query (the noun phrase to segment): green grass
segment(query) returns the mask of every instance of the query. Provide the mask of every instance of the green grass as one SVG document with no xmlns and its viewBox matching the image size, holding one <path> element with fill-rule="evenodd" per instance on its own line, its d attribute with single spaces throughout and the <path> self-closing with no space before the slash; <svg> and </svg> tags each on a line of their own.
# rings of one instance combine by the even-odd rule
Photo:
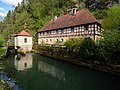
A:
<svg viewBox="0 0 120 90">
<path fill-rule="evenodd" d="M 6 83 L 1 80 L 0 81 L 0 90 L 11 90 Z"/>
<path fill-rule="evenodd" d="M 0 47 L 0 55 L 3 55 L 5 53 L 6 49 L 6 47 Z"/>
<path fill-rule="evenodd" d="M 6 83 L 4 83 L 0 78 L 0 90 L 11 90 L 9 89 L 8 88 L 8 87 Z M 0 47 L 0 55 L 3 55 L 5 53 L 6 49 L 6 47 Z M 4 65 L 0 64 L 0 70 L 4 67 L 2 66 Z"/>
</svg>

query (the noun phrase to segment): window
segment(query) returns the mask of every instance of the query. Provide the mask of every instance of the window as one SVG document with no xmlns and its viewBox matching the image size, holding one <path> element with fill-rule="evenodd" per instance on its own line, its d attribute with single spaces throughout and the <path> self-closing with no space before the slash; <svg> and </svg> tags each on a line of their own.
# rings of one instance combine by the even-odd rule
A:
<svg viewBox="0 0 120 90">
<path fill-rule="evenodd" d="M 57 40 L 56 38 L 56 42 L 59 42 L 58 38 Z"/>
<path fill-rule="evenodd" d="M 27 43 L 27 38 L 24 38 L 24 42 Z"/>
<path fill-rule="evenodd" d="M 52 39 L 50 39 L 50 42 L 52 42 Z"/>
<path fill-rule="evenodd" d="M 42 38 L 41 43 L 44 43 L 44 40 Z"/>
<path fill-rule="evenodd" d="M 41 36 L 41 33 L 39 33 L 39 36 Z"/>
<path fill-rule="evenodd" d="M 46 42 L 48 42 L 48 39 L 46 39 Z"/>
<path fill-rule="evenodd" d="M 74 27 L 71 27 L 71 31 L 74 32 Z"/>
<path fill-rule="evenodd" d="M 56 30 L 56 34 L 58 34 L 58 30 Z"/>
<path fill-rule="evenodd" d="M 61 42 L 63 42 L 64 41 L 62 37 Z"/>
<path fill-rule="evenodd" d="M 61 33 L 64 33 L 64 31 L 65 30 L 61 29 Z"/>
<path fill-rule="evenodd" d="M 86 25 L 84 26 L 85 30 L 88 30 L 88 25 Z"/>
<path fill-rule="evenodd" d="M 51 31 L 49 31 L 50 36 L 51 35 Z"/>
<path fill-rule="evenodd" d="M 24 67 L 27 67 L 27 63 L 24 63 Z"/>
</svg>

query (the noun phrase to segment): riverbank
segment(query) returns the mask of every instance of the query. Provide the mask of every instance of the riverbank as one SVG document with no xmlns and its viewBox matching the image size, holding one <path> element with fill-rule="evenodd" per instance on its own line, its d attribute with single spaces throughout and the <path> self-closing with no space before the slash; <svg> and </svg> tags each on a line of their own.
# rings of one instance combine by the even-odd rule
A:
<svg viewBox="0 0 120 90">
<path fill-rule="evenodd" d="M 120 76 L 120 65 L 114 64 L 105 63 L 95 60 L 91 61 L 93 60 L 80 60 L 79 58 L 75 58 L 74 56 L 74 58 L 66 53 L 69 53 L 64 51 L 62 52 L 58 51 L 60 50 L 54 50 L 56 49 L 52 50 L 50 49 L 51 50 L 41 49 L 37 49 L 37 53 L 41 54 L 41 55 L 57 59 L 63 61 L 70 63 L 72 63 L 80 66 L 85 67 L 92 69 L 97 70 L 111 74 L 115 75 Z"/>
<path fill-rule="evenodd" d="M 6 50 L 6 47 L 0 47 L 0 56 L 4 54 Z"/>
<path fill-rule="evenodd" d="M 6 47 L 0 47 L 0 71 L 3 70 L 3 62 L 1 56 L 5 53 L 6 49 Z M 1 79 L 0 77 L 0 90 L 10 90 L 7 84 L 2 80 Z"/>
<path fill-rule="evenodd" d="M 0 80 L 0 90 L 10 90 L 10 89 L 6 83 L 4 81 Z"/>
</svg>

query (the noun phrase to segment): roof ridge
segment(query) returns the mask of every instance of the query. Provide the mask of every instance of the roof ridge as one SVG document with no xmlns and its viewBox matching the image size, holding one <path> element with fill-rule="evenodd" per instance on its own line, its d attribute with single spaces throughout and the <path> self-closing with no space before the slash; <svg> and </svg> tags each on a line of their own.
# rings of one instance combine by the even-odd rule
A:
<svg viewBox="0 0 120 90">
<path fill-rule="evenodd" d="M 76 15 L 73 15 L 69 14 L 69 13 L 58 17 L 54 22 L 52 18 L 49 22 L 48 20 L 48 23 L 39 31 L 37 32 L 50 30 L 62 28 L 69 27 L 77 25 L 87 24 L 90 23 L 97 22 L 97 21 L 93 14 L 86 8 L 85 8 L 83 9 L 82 9 L 78 11 L 77 11 Z M 70 17 L 73 16 L 74 16 L 74 18 Z"/>
<path fill-rule="evenodd" d="M 22 30 L 21 32 L 15 35 L 16 36 L 33 36 L 27 32 L 28 31 Z"/>
</svg>

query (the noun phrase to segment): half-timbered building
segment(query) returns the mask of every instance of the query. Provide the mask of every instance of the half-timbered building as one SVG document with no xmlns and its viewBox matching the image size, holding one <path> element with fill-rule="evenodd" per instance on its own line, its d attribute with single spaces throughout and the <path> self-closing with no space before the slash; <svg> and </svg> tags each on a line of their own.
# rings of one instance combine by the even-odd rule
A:
<svg viewBox="0 0 120 90">
<path fill-rule="evenodd" d="M 90 37 L 95 41 L 96 41 L 101 37 L 102 33 L 101 23 L 97 20 L 95 18 L 89 11 L 88 9 L 83 9 L 79 11 L 76 11 L 76 8 L 74 8 L 71 13 L 58 17 L 57 16 L 53 19 L 48 22 L 38 33 L 38 44 L 43 44 L 41 43 L 50 44 L 55 44 L 59 42 L 60 43 L 64 43 L 67 39 L 72 38 L 76 38 L 80 37 L 82 38 L 86 37 Z"/>
</svg>

